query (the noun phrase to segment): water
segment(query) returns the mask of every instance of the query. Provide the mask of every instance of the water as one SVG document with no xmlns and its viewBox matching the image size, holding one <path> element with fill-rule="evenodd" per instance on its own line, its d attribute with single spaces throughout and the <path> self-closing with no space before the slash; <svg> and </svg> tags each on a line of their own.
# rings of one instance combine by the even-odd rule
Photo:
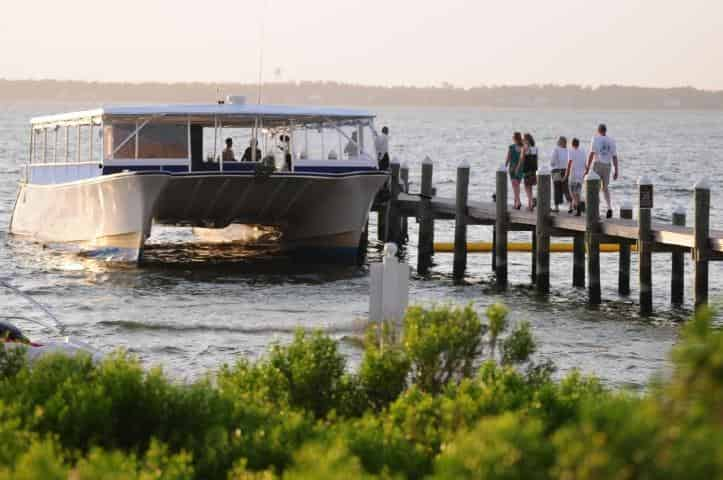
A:
<svg viewBox="0 0 723 480">
<path fill-rule="evenodd" d="M 156 229 L 147 253 L 148 263 L 142 267 L 110 265 L 98 260 L 21 241 L 6 234 L 21 166 L 26 155 L 27 121 L 33 115 L 80 109 L 94 105 L 58 105 L 12 104 L 0 108 L 0 277 L 49 308 L 73 335 L 108 352 L 121 346 L 140 356 L 147 365 L 163 365 L 176 379 L 194 378 L 242 356 L 257 358 L 275 341 L 288 341 L 297 327 L 321 328 L 338 339 L 353 365 L 361 354 L 355 342 L 345 341 L 359 332 L 368 311 L 368 267 L 355 268 L 298 264 L 267 250 L 244 247 L 213 247 L 184 242 L 192 237 L 188 230 Z M 558 135 L 578 136 L 586 145 L 597 123 L 606 121 L 622 156 L 622 178 L 612 186 L 616 204 L 635 194 L 635 179 L 643 172 L 655 178 L 655 221 L 670 222 L 674 204 L 684 205 L 692 220 L 692 185 L 702 174 L 711 178 L 713 206 L 721 202 L 720 181 L 723 170 L 718 158 L 723 132 L 720 112 L 595 112 L 456 109 L 388 108 L 379 111 L 379 125 L 390 125 L 395 156 L 409 164 L 413 192 L 419 189 L 420 162 L 427 154 L 435 160 L 435 182 L 439 194 L 453 196 L 456 164 L 465 159 L 472 164 L 470 199 L 489 199 L 494 189 L 494 171 L 503 160 L 512 130 L 533 131 L 543 152 L 550 152 Z M 638 318 L 635 285 L 629 299 L 617 296 L 617 255 L 601 255 L 603 305 L 598 309 L 587 308 L 585 291 L 571 288 L 571 255 L 554 253 L 551 262 L 552 295 L 541 300 L 529 286 L 530 254 L 511 254 L 510 259 L 510 291 L 504 295 L 495 294 L 490 287 L 490 254 L 470 254 L 466 286 L 454 286 L 450 278 L 452 255 L 437 253 L 431 278 L 411 280 L 410 300 L 415 303 L 472 303 L 481 311 L 493 301 L 509 304 L 513 321 L 530 320 L 541 348 L 538 357 L 554 360 L 562 373 L 574 368 L 599 376 L 608 384 L 642 386 L 654 374 L 665 370 L 682 321 L 691 313 L 690 261 L 687 266 L 686 304 L 680 310 L 669 307 L 670 255 L 654 255 L 654 302 L 656 317 Z M 49 321 L 42 311 L 7 289 L 0 289 L 1 317 L 10 317 L 33 338 L 53 338 L 54 332 L 31 321 Z M 711 264 L 711 298 L 721 297 L 722 265 Z M 452 240 L 453 222 L 437 222 L 437 240 Z M 489 227 L 469 227 L 470 240 L 490 240 Z M 713 209 L 711 223 L 723 226 L 723 209 Z M 416 224 L 410 219 L 410 247 L 416 245 Z M 416 266 L 416 249 L 408 248 L 408 262 Z M 633 255 L 631 283 L 637 278 L 636 259 Z M 378 251 L 370 247 L 370 261 L 380 260 Z M 510 240 L 528 240 L 528 234 L 514 234 Z"/>
</svg>

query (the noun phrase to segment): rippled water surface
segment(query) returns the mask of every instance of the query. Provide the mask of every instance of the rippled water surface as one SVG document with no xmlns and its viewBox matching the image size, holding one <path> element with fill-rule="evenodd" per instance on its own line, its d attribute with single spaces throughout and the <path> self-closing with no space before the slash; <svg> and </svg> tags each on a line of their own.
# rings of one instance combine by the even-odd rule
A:
<svg viewBox="0 0 723 480">
<path fill-rule="evenodd" d="M 148 364 L 163 364 L 176 378 L 191 378 L 243 356 L 255 357 L 264 353 L 273 341 L 288 341 L 297 327 L 320 328 L 343 340 L 354 336 L 364 324 L 368 308 L 368 269 L 299 263 L 266 248 L 196 244 L 188 229 L 155 228 L 143 267 L 117 265 L 21 241 L 6 234 L 20 171 L 27 151 L 28 119 L 34 115 L 74 110 L 93 105 L 44 105 L 14 104 L 0 108 L 0 278 L 46 306 L 66 327 L 67 332 L 106 351 L 122 346 L 139 355 Z M 579 136 L 586 145 L 596 124 L 605 120 L 622 156 L 622 179 L 612 186 L 615 203 L 634 194 L 634 180 L 643 172 L 655 177 L 655 221 L 669 222 L 674 204 L 685 205 L 692 219 L 691 188 L 696 178 L 706 174 L 712 181 L 712 226 L 723 226 L 723 211 L 714 207 L 721 202 L 723 118 L 718 112 L 600 112 L 391 108 L 378 110 L 379 123 L 391 126 L 394 155 L 409 164 L 413 190 L 417 190 L 421 160 L 427 154 L 435 160 L 435 183 L 441 195 L 453 195 L 456 164 L 466 159 L 472 166 L 470 198 L 488 200 L 493 190 L 495 169 L 501 162 L 512 130 L 533 131 L 544 153 L 552 149 L 556 135 Z M 670 347 L 675 343 L 681 321 L 691 313 L 690 261 L 687 266 L 686 304 L 681 310 L 669 307 L 670 255 L 654 255 L 654 303 L 657 315 L 646 320 L 637 317 L 636 260 L 633 256 L 631 298 L 617 296 L 617 255 L 602 255 L 603 306 L 595 310 L 586 307 L 586 291 L 571 288 L 571 254 L 552 254 L 552 295 L 539 299 L 530 288 L 530 254 L 510 254 L 510 292 L 500 296 L 491 290 L 490 254 L 470 255 L 467 284 L 453 287 L 450 277 L 452 255 L 438 253 L 431 277 L 412 279 L 410 297 L 413 303 L 449 302 L 463 304 L 471 302 L 480 310 L 494 301 L 509 304 L 513 321 L 530 320 L 541 346 L 540 357 L 552 359 L 563 372 L 575 367 L 602 377 L 607 383 L 638 386 L 665 368 Z M 0 289 L 0 317 L 10 317 L 33 338 L 51 338 L 57 334 L 32 322 L 48 322 L 47 316 L 23 297 L 7 289 Z M 711 297 L 721 297 L 722 266 L 711 265 Z M 411 219 L 408 261 L 416 266 L 416 226 Z M 453 222 L 437 222 L 437 240 L 452 239 Z M 469 227 L 470 240 L 490 240 L 488 227 Z M 360 355 L 356 342 L 342 341 L 342 349 L 354 363 Z M 370 245 L 369 261 L 379 261 L 377 245 Z M 529 234 L 519 233 L 512 240 L 528 240 Z M 371 236 L 375 238 L 374 215 Z"/>
</svg>

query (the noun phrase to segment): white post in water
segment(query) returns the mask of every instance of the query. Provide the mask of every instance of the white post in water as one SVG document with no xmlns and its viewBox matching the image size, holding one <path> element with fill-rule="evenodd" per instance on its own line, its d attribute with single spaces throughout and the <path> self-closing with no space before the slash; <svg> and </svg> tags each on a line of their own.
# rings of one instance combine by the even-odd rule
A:
<svg viewBox="0 0 723 480">
<path fill-rule="evenodd" d="M 393 243 L 385 243 L 383 263 L 370 264 L 370 311 L 369 318 L 371 322 L 394 321 L 401 321 L 408 305 L 410 269 L 408 265 L 399 262 L 396 256 L 397 246 Z"/>
</svg>

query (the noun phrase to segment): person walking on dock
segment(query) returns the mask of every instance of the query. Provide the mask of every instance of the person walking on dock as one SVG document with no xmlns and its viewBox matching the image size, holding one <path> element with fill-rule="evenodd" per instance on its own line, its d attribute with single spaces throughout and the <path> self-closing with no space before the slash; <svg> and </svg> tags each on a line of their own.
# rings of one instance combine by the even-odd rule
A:
<svg viewBox="0 0 723 480">
<path fill-rule="evenodd" d="M 565 172 L 567 168 L 569 155 L 567 145 L 567 141 L 566 137 L 562 136 L 558 140 L 557 145 L 552 153 L 550 163 L 552 177 L 554 184 L 554 203 L 553 212 L 559 212 L 559 207 L 563 202 L 563 197 L 571 205 L 568 213 L 572 213 L 571 197 L 568 188 L 568 183 L 565 176 Z"/>
<path fill-rule="evenodd" d="M 579 139 L 573 138 L 571 143 L 572 148 L 568 150 L 568 159 L 566 171 L 564 176 L 572 198 L 569 213 L 576 211 L 576 216 L 581 216 L 582 211 L 581 204 L 581 195 L 586 166 L 586 155 L 584 150 L 579 148 L 580 144 Z"/>
<path fill-rule="evenodd" d="M 535 200 L 533 194 L 533 187 L 537 184 L 538 152 L 533 136 L 529 133 L 525 133 L 523 137 L 523 147 L 521 159 L 517 166 L 517 170 L 522 174 L 524 181 L 525 191 L 528 203 L 528 210 L 533 212 L 535 205 Z"/>
<path fill-rule="evenodd" d="M 514 199 L 513 208 L 519 210 L 521 207 L 520 192 L 520 184 L 523 178 L 522 173 L 518 171 L 523 148 L 523 143 L 522 134 L 519 132 L 514 132 L 513 137 L 513 143 L 508 148 L 507 156 L 505 164 L 507 168 L 510 177 Z"/>
<path fill-rule="evenodd" d="M 611 163 L 614 169 L 613 174 L 613 180 L 617 180 L 619 169 L 615 140 L 607 135 L 607 128 L 605 124 L 600 124 L 597 131 L 597 135 L 593 137 L 586 168 L 585 173 L 586 176 L 592 166 L 593 170 L 601 177 L 601 186 L 607 206 L 606 218 L 612 218 L 613 213 L 610 193 L 609 188 L 611 169 Z"/>
</svg>

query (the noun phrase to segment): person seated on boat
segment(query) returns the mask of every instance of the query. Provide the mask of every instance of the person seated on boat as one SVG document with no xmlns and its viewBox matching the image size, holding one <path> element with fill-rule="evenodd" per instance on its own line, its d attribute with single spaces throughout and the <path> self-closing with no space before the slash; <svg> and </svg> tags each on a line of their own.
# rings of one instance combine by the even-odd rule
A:
<svg viewBox="0 0 723 480">
<path fill-rule="evenodd" d="M 227 138 L 225 141 L 226 146 L 222 153 L 222 162 L 235 162 L 236 160 L 234 152 L 232 146 L 233 146 L 233 142 L 231 138 Z"/>
<path fill-rule="evenodd" d="M 350 158 L 359 156 L 359 150 L 357 138 L 357 132 L 353 132 L 351 136 L 351 140 L 347 144 L 344 149 L 344 154 Z"/>
<path fill-rule="evenodd" d="M 241 160 L 243 162 L 249 162 L 254 161 L 258 162 L 262 160 L 262 155 L 261 150 L 257 147 L 257 143 L 256 139 L 251 139 L 249 146 L 245 150 Z M 255 155 L 253 154 L 255 148 Z"/>
</svg>

